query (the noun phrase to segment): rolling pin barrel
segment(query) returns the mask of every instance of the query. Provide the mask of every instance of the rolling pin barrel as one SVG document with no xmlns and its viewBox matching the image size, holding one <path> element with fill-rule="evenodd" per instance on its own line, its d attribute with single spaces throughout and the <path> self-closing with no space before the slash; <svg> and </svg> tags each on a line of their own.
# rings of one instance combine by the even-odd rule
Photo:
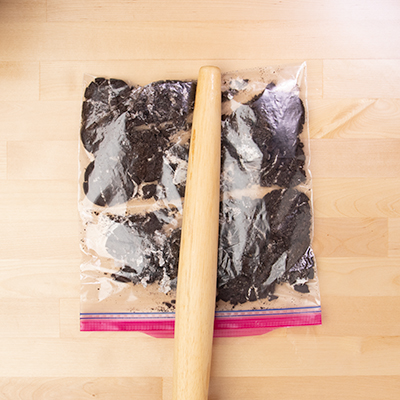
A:
<svg viewBox="0 0 400 400">
<path fill-rule="evenodd" d="M 185 197 L 183 211 L 183 220 L 178 275 L 176 307 L 173 385 L 173 400 L 206 400 L 208 396 L 215 311 L 216 285 L 218 254 L 219 205 L 220 181 L 221 109 L 221 73 L 217 67 L 206 66 L 200 69 L 197 86 L 194 111 Z"/>
</svg>

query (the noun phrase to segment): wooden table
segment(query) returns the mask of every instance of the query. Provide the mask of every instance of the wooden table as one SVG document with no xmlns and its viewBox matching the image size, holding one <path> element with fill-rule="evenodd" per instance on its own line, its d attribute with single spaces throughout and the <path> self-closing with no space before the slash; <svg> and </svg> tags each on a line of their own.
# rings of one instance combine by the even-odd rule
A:
<svg viewBox="0 0 400 400">
<path fill-rule="evenodd" d="M 0 399 L 113 399 L 171 399 L 173 340 L 152 338 L 135 332 L 79 332 L 79 222 L 77 208 L 77 156 L 83 72 L 145 83 L 158 79 L 196 77 L 199 66 L 210 63 L 219 66 L 223 71 L 307 60 L 315 221 L 314 249 L 317 257 L 323 310 L 323 326 L 279 329 L 263 336 L 215 340 L 210 395 L 210 400 L 269 399 L 287 400 L 316 399 L 381 399 L 400 399 L 400 4 L 397 0 L 229 1 L 19 0 L 0 1 L 0 7 L 0 229 Z"/>
</svg>

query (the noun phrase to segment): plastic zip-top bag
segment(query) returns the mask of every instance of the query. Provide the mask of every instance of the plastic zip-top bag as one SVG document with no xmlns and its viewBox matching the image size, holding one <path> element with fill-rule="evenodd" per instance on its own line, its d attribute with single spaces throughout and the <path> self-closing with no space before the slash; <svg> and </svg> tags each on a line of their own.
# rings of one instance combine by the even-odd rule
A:
<svg viewBox="0 0 400 400">
<path fill-rule="evenodd" d="M 182 216 L 196 81 L 157 81 L 144 86 L 132 85 L 122 80 L 85 76 L 79 158 L 79 210 L 82 222 L 81 307 L 81 330 L 130 330 L 141 331 L 159 337 L 172 337 Z M 222 88 L 221 145 L 221 185 L 219 255 L 214 336 L 234 336 L 260 334 L 278 327 L 321 324 L 320 298 L 315 258 L 312 250 L 313 222 L 306 83 L 306 64 L 298 66 L 267 67 L 223 74 Z"/>
</svg>

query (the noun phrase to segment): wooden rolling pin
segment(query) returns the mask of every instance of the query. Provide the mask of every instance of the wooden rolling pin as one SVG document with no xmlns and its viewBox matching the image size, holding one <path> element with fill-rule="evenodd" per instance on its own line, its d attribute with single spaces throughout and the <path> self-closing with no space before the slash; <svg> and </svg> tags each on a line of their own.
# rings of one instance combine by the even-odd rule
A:
<svg viewBox="0 0 400 400">
<path fill-rule="evenodd" d="M 217 265 L 218 261 L 219 198 L 220 188 L 221 107 L 221 73 L 217 67 L 207 66 L 200 68 L 196 93 L 185 196 L 183 210 L 183 221 L 179 262 L 176 307 L 173 388 L 173 400 L 206 400 L 208 396 L 215 310 Z"/>
</svg>

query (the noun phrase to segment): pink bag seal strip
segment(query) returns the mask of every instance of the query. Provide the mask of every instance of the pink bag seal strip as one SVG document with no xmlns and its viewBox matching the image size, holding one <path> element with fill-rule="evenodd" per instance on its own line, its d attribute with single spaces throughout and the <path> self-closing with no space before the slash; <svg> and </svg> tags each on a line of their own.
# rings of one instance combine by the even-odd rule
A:
<svg viewBox="0 0 400 400">
<path fill-rule="evenodd" d="M 260 335 L 281 327 L 296 326 L 317 325 L 321 324 L 321 306 L 315 306 L 313 307 L 305 307 L 282 309 L 260 310 L 230 311 L 217 311 L 215 320 L 214 331 L 214 337 L 234 337 L 256 335 Z M 143 332 L 157 338 L 173 338 L 174 332 L 174 312 L 168 313 L 81 313 L 81 331 L 138 331 Z"/>
</svg>

